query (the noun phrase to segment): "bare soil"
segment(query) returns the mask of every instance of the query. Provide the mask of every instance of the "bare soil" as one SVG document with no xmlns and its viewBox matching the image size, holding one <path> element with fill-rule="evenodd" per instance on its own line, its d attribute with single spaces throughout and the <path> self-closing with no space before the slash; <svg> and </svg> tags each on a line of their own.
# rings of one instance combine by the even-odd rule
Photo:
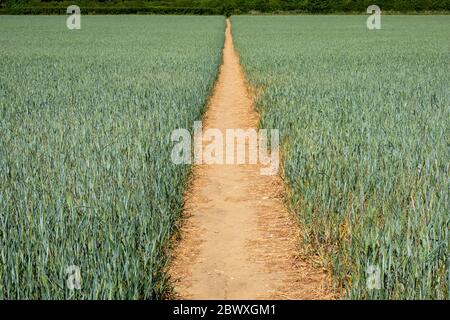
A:
<svg viewBox="0 0 450 320">
<path fill-rule="evenodd" d="M 266 176 L 260 175 L 260 165 L 210 165 L 194 165 L 190 187 L 185 196 L 184 221 L 181 232 L 181 238 L 174 248 L 170 273 L 176 292 L 176 298 L 187 299 L 323 299 L 332 297 L 329 292 L 329 280 L 324 270 L 314 266 L 306 259 L 299 256 L 299 231 L 294 217 L 289 215 L 283 203 L 285 188 L 279 175 Z M 218 78 L 203 121 L 204 131 L 208 128 L 216 128 L 224 131 L 227 128 L 257 128 L 258 116 L 254 108 L 253 97 L 246 84 L 246 80 L 233 44 L 230 21 L 227 21 L 223 59 Z"/>
</svg>

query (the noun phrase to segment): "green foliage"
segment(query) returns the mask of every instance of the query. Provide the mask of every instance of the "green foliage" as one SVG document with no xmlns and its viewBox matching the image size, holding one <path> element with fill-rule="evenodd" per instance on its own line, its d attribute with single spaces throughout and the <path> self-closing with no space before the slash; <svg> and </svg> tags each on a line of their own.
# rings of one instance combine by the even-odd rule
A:
<svg viewBox="0 0 450 320">
<path fill-rule="evenodd" d="M 5 0 L 4 4 L 11 9 L 4 9 L 0 13 L 22 14 L 61 13 L 55 9 L 63 9 L 72 4 L 79 5 L 85 14 L 96 13 L 122 14 L 127 13 L 160 13 L 183 14 L 223 14 L 227 15 L 254 12 L 267 13 L 288 11 L 302 13 L 315 13 L 354 12 L 364 14 L 367 7 L 375 2 L 366 0 L 162 0 L 150 0 L 146 1 L 130 0 L 79 0 L 75 1 L 61 0 Z M 379 0 L 375 3 L 380 6 L 383 11 L 406 12 L 441 11 L 450 11 L 450 0 Z"/>
<path fill-rule="evenodd" d="M 194 120 L 199 120 L 220 63 L 223 44 L 224 18 L 217 17 L 82 17 L 82 30 L 67 30 L 64 17 L 19 17 L 9 16 L 0 18 L 0 70 L 0 266 L 0 299 L 147 299 L 164 297 L 170 288 L 165 270 L 168 261 L 165 247 L 182 209 L 182 194 L 189 167 L 173 165 L 170 158 L 171 147 L 170 132 L 177 128 L 190 128 Z M 82 290 L 67 290 L 65 270 L 70 264 L 81 267 Z"/>
<path fill-rule="evenodd" d="M 283 137 L 284 176 L 290 188 L 289 207 L 299 217 L 304 242 L 315 251 L 326 257 L 339 289 L 345 286 L 349 299 L 449 299 L 449 247 L 450 203 L 449 193 L 450 149 L 450 98 L 448 87 L 450 82 L 449 43 L 450 20 L 444 16 L 429 17 L 399 16 L 382 18 L 382 30 L 367 31 L 364 17 L 335 16 L 245 17 L 232 17 L 233 35 L 243 64 L 253 85 L 264 90 L 257 103 L 261 115 L 261 128 L 279 128 Z M 380 269 L 382 290 L 370 290 L 366 285 L 370 265 Z"/>
</svg>

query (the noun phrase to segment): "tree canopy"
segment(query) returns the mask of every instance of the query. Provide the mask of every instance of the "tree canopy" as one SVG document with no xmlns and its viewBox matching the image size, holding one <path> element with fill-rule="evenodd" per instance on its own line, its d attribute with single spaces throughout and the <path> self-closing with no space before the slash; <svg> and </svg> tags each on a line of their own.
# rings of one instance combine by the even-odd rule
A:
<svg viewBox="0 0 450 320">
<path fill-rule="evenodd" d="M 271 12 L 290 11 L 302 13 L 327 13 L 364 12 L 369 5 L 376 4 L 384 11 L 403 12 L 450 11 L 450 0 L 146 0 L 142 1 L 132 0 L 81 0 L 77 1 L 61 0 L 0 0 L 1 7 L 19 10 L 23 8 L 48 9 L 57 8 L 61 9 L 71 4 L 76 4 L 83 8 L 96 8 L 99 12 L 101 7 L 105 13 L 127 13 L 127 9 L 134 13 L 132 9 L 140 9 L 144 12 L 177 13 L 234 14 L 254 12 L 270 13 Z"/>
</svg>

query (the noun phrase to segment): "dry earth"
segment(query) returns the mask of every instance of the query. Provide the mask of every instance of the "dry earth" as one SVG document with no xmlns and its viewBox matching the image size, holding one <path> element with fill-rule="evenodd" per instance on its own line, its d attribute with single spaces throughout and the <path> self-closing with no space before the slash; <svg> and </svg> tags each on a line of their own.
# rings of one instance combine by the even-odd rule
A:
<svg viewBox="0 0 450 320">
<path fill-rule="evenodd" d="M 181 238 L 174 249 L 170 274 L 174 282 L 177 298 L 188 299 L 322 299 L 331 297 L 328 290 L 328 277 L 324 271 L 298 256 L 298 230 L 294 218 L 289 215 L 283 203 L 284 184 L 278 175 L 266 176 L 260 174 L 260 165 L 210 165 L 194 165 L 190 187 L 185 196 L 185 219 L 181 231 Z M 257 128 L 258 116 L 233 44 L 230 21 L 227 19 L 223 61 L 203 122 L 204 129 L 217 128 L 223 131 L 228 128 Z"/>
</svg>

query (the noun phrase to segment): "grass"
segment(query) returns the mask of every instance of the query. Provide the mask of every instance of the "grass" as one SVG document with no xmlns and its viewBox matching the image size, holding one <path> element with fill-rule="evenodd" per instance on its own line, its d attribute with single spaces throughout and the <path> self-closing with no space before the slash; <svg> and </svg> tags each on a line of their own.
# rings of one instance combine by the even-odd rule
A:
<svg viewBox="0 0 450 320">
<path fill-rule="evenodd" d="M 193 121 L 200 118 L 220 63 L 225 21 L 223 17 L 112 16 L 82 17 L 82 30 L 67 30 L 65 16 L 37 17 L 3 16 L 0 21 L 0 136 L 0 299 L 148 299 L 164 297 L 171 288 L 165 270 L 168 262 L 165 246 L 181 210 L 184 182 L 190 167 L 173 165 L 170 159 L 171 146 L 170 133 L 175 128 L 191 128 Z M 66 268 L 71 265 L 80 266 L 82 282 L 81 290 L 68 290 Z"/>
<path fill-rule="evenodd" d="M 448 62 L 450 49 L 450 20 L 444 16 L 396 16 L 382 17 L 382 30 L 368 31 L 364 16 L 277 16 L 258 17 L 238 16 L 232 18 L 234 40 L 252 85 L 263 90 L 256 103 L 261 114 L 261 126 L 265 128 L 279 128 L 283 141 L 283 161 L 284 177 L 291 191 L 287 201 L 290 208 L 299 218 L 303 240 L 312 253 L 326 257 L 324 262 L 330 269 L 335 280 L 335 288 L 345 297 L 353 299 L 449 299 L 449 231 L 450 107 L 449 100 L 450 66 Z M 373 289 L 365 284 L 373 278 L 369 270 L 379 270 L 380 289 Z"/>
</svg>

